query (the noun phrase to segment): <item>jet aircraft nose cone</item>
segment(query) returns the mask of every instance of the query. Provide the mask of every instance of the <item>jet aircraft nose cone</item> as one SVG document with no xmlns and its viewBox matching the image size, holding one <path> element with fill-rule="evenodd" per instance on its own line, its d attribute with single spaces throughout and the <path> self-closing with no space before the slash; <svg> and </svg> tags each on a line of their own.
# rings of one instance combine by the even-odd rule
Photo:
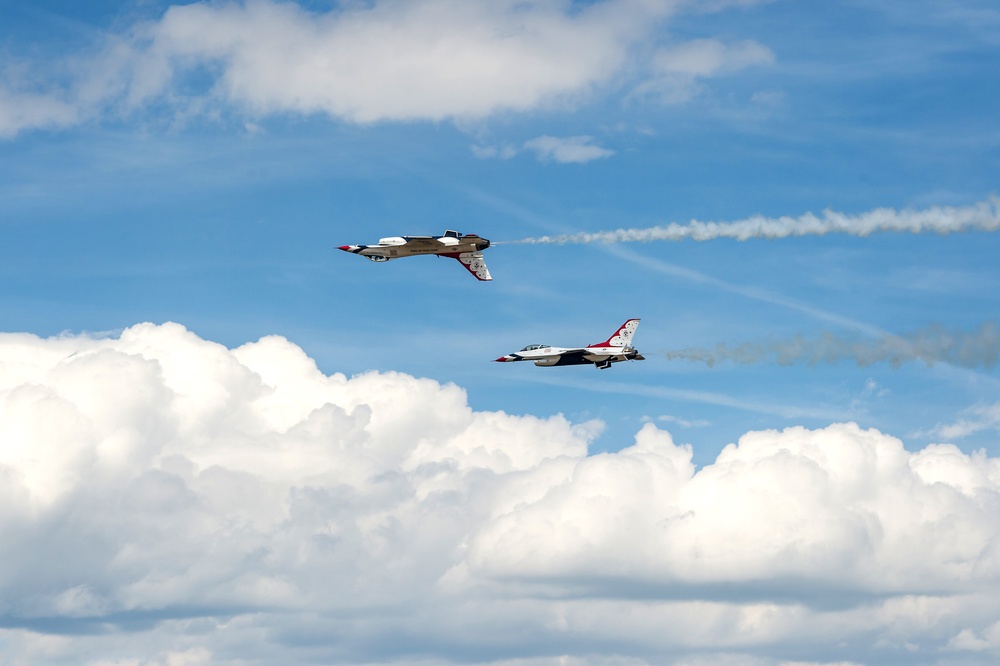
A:
<svg viewBox="0 0 1000 666">
<path fill-rule="evenodd" d="M 344 246 L 339 246 L 338 249 L 345 251 L 350 251 L 351 247 L 352 246 L 346 245 L 342 245 Z"/>
<path fill-rule="evenodd" d="M 510 359 L 509 358 L 508 356 L 502 356 L 494 360 L 494 362 L 506 362 Z"/>
</svg>

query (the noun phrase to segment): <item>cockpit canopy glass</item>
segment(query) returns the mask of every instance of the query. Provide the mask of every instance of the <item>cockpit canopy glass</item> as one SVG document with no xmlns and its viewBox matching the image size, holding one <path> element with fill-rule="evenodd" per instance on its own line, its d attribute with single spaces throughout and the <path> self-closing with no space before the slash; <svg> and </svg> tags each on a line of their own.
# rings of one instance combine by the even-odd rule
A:
<svg viewBox="0 0 1000 666">
<path fill-rule="evenodd" d="M 524 347 L 521 351 L 529 351 L 546 348 L 550 347 L 550 345 L 539 344 L 535 344 Z"/>
</svg>

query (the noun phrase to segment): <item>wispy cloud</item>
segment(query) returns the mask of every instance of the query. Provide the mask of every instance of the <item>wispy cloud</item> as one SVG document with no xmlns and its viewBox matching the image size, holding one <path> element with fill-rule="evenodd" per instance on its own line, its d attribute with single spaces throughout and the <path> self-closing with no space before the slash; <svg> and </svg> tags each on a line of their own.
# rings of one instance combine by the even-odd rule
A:
<svg viewBox="0 0 1000 666">
<path fill-rule="evenodd" d="M 672 223 L 662 226 L 534 237 L 505 242 L 516 244 L 553 244 L 618 243 L 691 240 L 706 241 L 725 238 L 743 241 L 753 239 L 771 239 L 832 234 L 845 234 L 864 237 L 874 233 L 895 232 L 951 234 L 966 231 L 982 231 L 993 232 L 1000 229 L 1000 197 L 994 197 L 965 207 L 937 206 L 921 210 L 881 208 L 855 215 L 826 210 L 819 215 L 807 213 L 798 217 L 785 216 L 774 218 L 756 216 L 736 221 L 722 222 L 693 220 L 685 224 Z"/>
<path fill-rule="evenodd" d="M 520 150 L 516 145 L 508 144 L 498 146 L 494 145 L 475 145 L 471 146 L 471 150 L 476 157 L 480 159 L 511 159 L 519 154 Z"/>
<path fill-rule="evenodd" d="M 742 364 L 775 363 L 780 365 L 834 363 L 847 360 L 866 367 L 876 363 L 887 363 L 894 367 L 918 361 L 928 364 L 946 363 L 966 368 L 993 368 L 1000 356 L 1000 329 L 995 322 L 987 322 L 974 332 L 952 331 L 940 325 L 934 325 L 903 335 L 882 334 L 875 339 L 861 339 L 828 332 L 812 338 L 801 336 L 781 341 L 750 342 L 732 346 L 722 343 L 714 347 L 695 347 L 665 352 L 666 359 L 702 362 L 710 366 L 726 361 Z"/>
<path fill-rule="evenodd" d="M 604 252 L 640 267 L 665 275 L 692 283 L 705 285 L 750 299 L 793 310 L 814 319 L 861 332 L 873 336 L 885 335 L 884 331 L 878 327 L 863 321 L 821 308 L 811 303 L 800 301 L 772 291 L 744 283 L 737 283 L 724 280 L 705 273 L 640 254 L 618 244 L 600 244 Z"/>
<path fill-rule="evenodd" d="M 695 420 L 691 420 L 671 415 L 661 415 L 655 420 L 662 422 L 675 424 L 683 428 L 695 428 L 706 427 L 712 424 L 710 421 L 702 419 Z"/>
<path fill-rule="evenodd" d="M 828 407 L 777 402 L 753 397 L 731 395 L 724 393 L 668 386 L 644 384 L 633 382 L 618 382 L 605 380 L 569 379 L 550 374 L 534 373 L 526 376 L 519 377 L 518 381 L 599 393 L 629 395 L 656 398 L 673 401 L 680 401 L 731 408 L 753 413 L 779 416 L 788 419 L 808 419 L 830 421 L 848 420 L 851 412 Z"/>
<path fill-rule="evenodd" d="M 22 130 L 60 128 L 76 124 L 80 119 L 80 108 L 62 98 L 56 93 L 39 93 L 14 90 L 0 81 L 0 138 L 10 137 Z"/>
<path fill-rule="evenodd" d="M 526 151 L 534 153 L 539 160 L 545 162 L 551 161 L 564 164 L 571 163 L 580 164 L 612 156 L 614 151 L 596 144 L 593 137 L 585 135 L 564 137 L 544 135 L 526 141 L 520 146 L 505 144 L 501 146 L 493 146 L 473 145 L 472 150 L 474 155 L 482 159 L 498 158 L 503 159 L 510 159 Z"/>
<path fill-rule="evenodd" d="M 951 423 L 940 424 L 925 433 L 920 433 L 920 435 L 939 438 L 945 441 L 955 441 L 985 431 L 995 431 L 1000 432 L 1000 402 L 996 403 L 976 405 L 965 410 L 958 419 Z"/>
<path fill-rule="evenodd" d="M 561 163 L 583 163 L 608 157 L 614 154 L 613 150 L 607 149 L 593 143 L 593 138 L 588 136 L 556 137 L 544 135 L 525 142 L 525 148 L 534 152 L 543 161 L 549 160 Z"/>
<path fill-rule="evenodd" d="M 660 49 L 652 57 L 652 75 L 632 92 L 632 97 L 653 96 L 666 103 L 682 103 L 698 93 L 698 81 L 707 77 L 731 73 L 753 66 L 774 63 L 774 54 L 766 47 L 754 41 L 745 41 L 732 44 L 727 44 L 715 39 L 698 39 Z"/>
</svg>

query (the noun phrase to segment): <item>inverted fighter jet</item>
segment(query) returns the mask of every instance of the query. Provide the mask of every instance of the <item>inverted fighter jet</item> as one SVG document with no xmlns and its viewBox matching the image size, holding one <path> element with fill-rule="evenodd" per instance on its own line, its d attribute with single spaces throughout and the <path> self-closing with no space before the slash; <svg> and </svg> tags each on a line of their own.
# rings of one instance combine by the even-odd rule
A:
<svg viewBox="0 0 1000 666">
<path fill-rule="evenodd" d="M 517 352 L 497 358 L 495 362 L 534 361 L 536 366 L 558 366 L 592 364 L 599 369 L 608 369 L 612 363 L 628 360 L 644 360 L 643 356 L 630 344 L 641 319 L 629 319 L 606 341 L 593 344 L 583 348 L 564 348 L 538 344 L 528 346 Z"/>
<path fill-rule="evenodd" d="M 490 247 L 490 241 L 473 234 L 463 235 L 456 231 L 446 230 L 442 237 L 420 236 L 389 237 L 380 239 L 377 245 L 349 245 L 339 246 L 340 250 L 364 256 L 375 262 L 382 262 L 398 258 L 419 255 L 434 255 L 454 258 L 460 262 L 471 274 L 481 281 L 490 281 L 492 278 L 483 259 L 482 250 Z"/>
</svg>

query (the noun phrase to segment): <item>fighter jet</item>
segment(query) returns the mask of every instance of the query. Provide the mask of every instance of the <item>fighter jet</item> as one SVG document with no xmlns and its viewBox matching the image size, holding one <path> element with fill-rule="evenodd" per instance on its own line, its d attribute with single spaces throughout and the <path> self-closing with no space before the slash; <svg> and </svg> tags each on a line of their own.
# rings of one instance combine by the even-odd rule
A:
<svg viewBox="0 0 1000 666">
<path fill-rule="evenodd" d="M 442 237 L 425 236 L 388 237 L 380 239 L 377 245 L 349 245 L 339 246 L 340 250 L 364 256 L 375 262 L 382 262 L 398 258 L 419 255 L 434 255 L 455 258 L 475 277 L 481 281 L 490 281 L 492 278 L 483 259 L 482 250 L 490 247 L 490 241 L 473 234 L 463 235 L 456 231 L 446 230 Z"/>
<path fill-rule="evenodd" d="M 645 359 L 630 343 L 641 319 L 636 318 L 627 320 L 608 340 L 581 348 L 564 348 L 538 344 L 527 346 L 517 352 L 497 358 L 495 362 L 534 361 L 536 366 L 558 366 L 592 364 L 599 369 L 609 369 L 612 363 L 628 360 L 643 360 Z"/>
</svg>

